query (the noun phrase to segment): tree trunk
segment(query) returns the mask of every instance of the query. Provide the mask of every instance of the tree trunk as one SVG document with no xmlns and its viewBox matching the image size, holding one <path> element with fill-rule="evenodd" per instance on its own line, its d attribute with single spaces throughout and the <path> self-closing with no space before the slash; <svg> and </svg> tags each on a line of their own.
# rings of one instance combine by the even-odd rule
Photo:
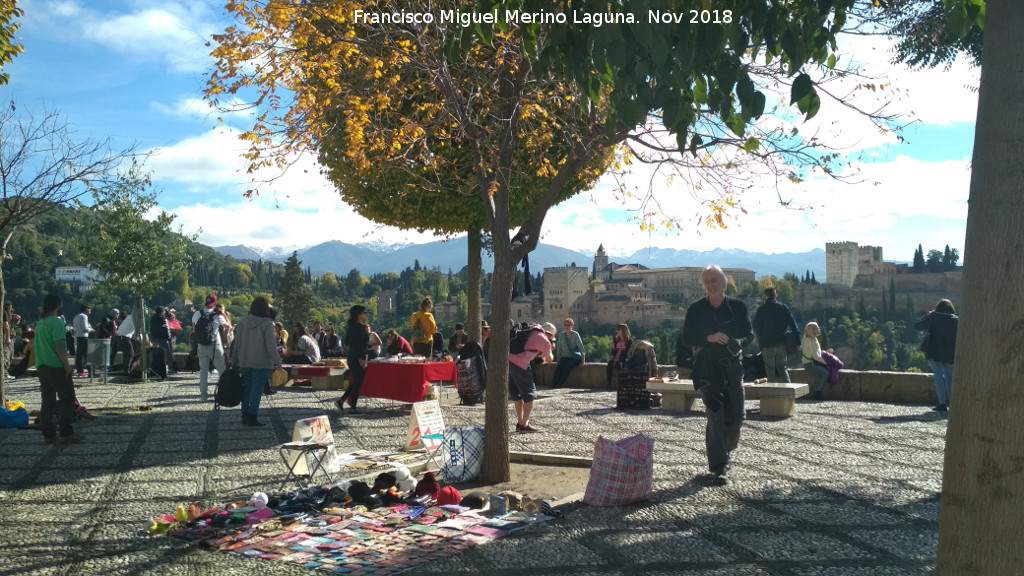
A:
<svg viewBox="0 0 1024 576">
<path fill-rule="evenodd" d="M 0 332 L 0 408 L 6 409 L 7 405 L 6 388 L 6 382 L 7 370 L 3 368 L 3 359 L 6 358 L 7 348 L 6 338 L 2 338 L 2 332 Z M 2 270 L 6 251 L 6 246 L 7 242 L 5 240 L 3 248 L 0 248 L 0 319 L 5 323 L 9 322 L 7 318 L 3 318 L 3 312 L 6 302 L 6 288 L 4 282 Z"/>
<path fill-rule="evenodd" d="M 988 0 L 965 249 L 964 286 L 954 376 L 954 386 L 948 424 L 942 492 L 937 572 L 941 575 L 999 575 L 1019 573 L 1024 562 L 1024 440 L 1024 399 L 1019 380 L 1024 368 L 1024 276 L 1024 190 L 1024 82 L 1024 42 L 1015 36 L 1024 28 L 1024 4 L 1017 0 Z"/>
<path fill-rule="evenodd" d="M 470 229 L 467 235 L 468 240 L 467 295 L 468 306 L 467 329 L 468 339 L 478 343 L 482 342 L 481 324 L 482 318 L 481 280 L 482 272 L 481 243 L 480 230 Z"/>
<path fill-rule="evenodd" d="M 492 327 L 487 364 L 484 458 L 482 480 L 488 483 L 507 482 L 510 478 L 508 414 L 509 333 L 507 323 L 510 316 L 512 287 L 515 276 L 515 263 L 512 258 L 507 232 L 494 234 L 494 269 L 491 282 L 491 315 Z"/>
<path fill-rule="evenodd" d="M 143 382 L 148 382 L 148 368 L 145 323 L 146 317 L 144 299 L 141 295 L 138 299 L 138 307 L 139 311 L 138 322 L 136 322 L 136 329 L 141 335 L 140 347 L 141 351 L 140 358 L 140 370 Z"/>
</svg>

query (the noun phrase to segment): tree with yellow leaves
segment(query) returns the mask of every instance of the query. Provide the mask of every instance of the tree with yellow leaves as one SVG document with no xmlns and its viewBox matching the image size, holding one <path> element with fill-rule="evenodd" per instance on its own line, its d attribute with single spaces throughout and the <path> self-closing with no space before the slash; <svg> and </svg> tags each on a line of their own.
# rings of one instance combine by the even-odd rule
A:
<svg viewBox="0 0 1024 576">
<path fill-rule="evenodd" d="M 251 168 L 286 165 L 295 151 L 316 151 L 344 197 L 360 207 L 375 187 L 391 191 L 410 188 L 390 201 L 415 211 L 418 201 L 439 199 L 444 187 L 426 181 L 469 180 L 460 193 L 471 192 L 493 237 L 492 322 L 486 415 L 485 479 L 499 481 L 509 478 L 506 394 L 509 334 L 501 328 L 508 322 L 516 263 L 536 247 L 546 212 L 570 191 L 584 188 L 606 156 L 655 114 L 676 139 L 675 149 L 696 153 L 710 145 L 693 128 L 705 118 L 716 118 L 748 152 L 758 150 L 758 139 L 744 138 L 745 127 L 764 112 L 766 98 L 752 80 L 752 57 L 766 50 L 792 80 L 792 100 L 807 117 L 816 114 L 821 101 L 803 65 L 828 61 L 849 1 L 790 0 L 764 3 L 724 2 L 712 12 L 701 0 L 672 0 L 665 16 L 631 0 L 560 2 L 549 0 L 516 0 L 500 3 L 452 0 L 422 1 L 233 0 L 226 5 L 239 23 L 215 37 L 217 66 L 207 86 L 207 97 L 216 104 L 226 95 L 251 98 L 258 112 L 253 127 L 246 132 Z M 690 24 L 690 12 L 697 13 L 698 25 Z M 526 202 L 516 203 L 516 194 L 526 194 Z M 521 222 L 514 238 L 508 232 Z"/>
</svg>

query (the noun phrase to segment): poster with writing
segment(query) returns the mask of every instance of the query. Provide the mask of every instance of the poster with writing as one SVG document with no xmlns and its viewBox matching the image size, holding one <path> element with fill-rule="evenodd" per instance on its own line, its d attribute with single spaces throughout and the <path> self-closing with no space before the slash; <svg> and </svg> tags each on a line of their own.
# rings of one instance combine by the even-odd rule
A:
<svg viewBox="0 0 1024 576">
<path fill-rule="evenodd" d="M 313 442 L 330 445 L 323 463 L 323 469 L 330 473 L 340 472 L 339 457 L 335 449 L 333 434 L 328 416 L 323 415 L 317 417 L 296 421 L 293 430 L 293 441 Z M 307 474 L 312 467 L 311 456 L 307 456 L 304 462 L 298 462 L 295 468 L 295 474 Z M 298 453 L 293 457 L 298 459 Z"/>
<path fill-rule="evenodd" d="M 435 400 L 413 403 L 410 418 L 406 444 L 406 451 L 424 449 L 424 440 L 421 436 L 434 435 L 443 435 L 445 426 L 439 401 Z M 441 439 L 425 439 L 427 449 L 434 450 L 442 444 Z"/>
</svg>

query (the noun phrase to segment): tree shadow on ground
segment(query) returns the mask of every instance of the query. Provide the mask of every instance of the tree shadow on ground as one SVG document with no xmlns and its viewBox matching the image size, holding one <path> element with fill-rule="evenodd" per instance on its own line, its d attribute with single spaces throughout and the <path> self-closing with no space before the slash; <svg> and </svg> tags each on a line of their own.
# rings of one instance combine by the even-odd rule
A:
<svg viewBox="0 0 1024 576">
<path fill-rule="evenodd" d="M 886 416 L 874 418 L 867 419 L 877 424 L 898 424 L 912 422 L 934 422 L 948 419 L 948 412 L 930 411 L 919 414 L 912 414 L 893 416 Z"/>
</svg>

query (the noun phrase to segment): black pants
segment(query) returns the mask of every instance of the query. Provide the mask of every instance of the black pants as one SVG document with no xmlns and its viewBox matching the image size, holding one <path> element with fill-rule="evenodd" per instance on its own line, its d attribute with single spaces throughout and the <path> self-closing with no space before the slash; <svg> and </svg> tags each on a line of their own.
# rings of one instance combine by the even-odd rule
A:
<svg viewBox="0 0 1024 576">
<path fill-rule="evenodd" d="M 745 415 L 744 404 L 744 394 L 742 386 L 743 368 L 740 361 L 730 363 L 726 369 L 726 381 L 714 383 L 703 387 L 699 390 L 706 409 L 707 418 L 706 435 L 706 447 L 709 469 L 713 473 L 725 472 L 729 463 L 729 453 L 738 446 L 742 421 Z"/>
<path fill-rule="evenodd" d="M 118 338 L 118 349 L 122 352 L 123 368 L 125 374 L 130 373 L 132 363 L 135 357 L 134 344 L 131 339 L 131 338 L 122 336 Z"/>
<path fill-rule="evenodd" d="M 73 435 L 73 424 L 75 395 L 72 377 L 62 368 L 56 368 L 45 366 L 39 366 L 37 372 L 40 380 L 42 399 L 39 421 L 41 429 L 45 438 L 53 438 L 57 436 L 57 429 L 54 422 L 54 415 L 58 414 L 60 436 L 65 437 Z"/>
<path fill-rule="evenodd" d="M 77 337 L 75 341 L 75 363 L 76 373 L 83 373 L 87 362 L 88 344 L 88 337 Z"/>
<path fill-rule="evenodd" d="M 358 401 L 360 392 L 365 376 L 366 368 L 361 365 L 359 360 L 349 359 L 347 363 L 351 374 L 351 380 L 348 388 L 338 402 L 343 403 L 351 397 L 351 407 L 355 408 Z"/>
</svg>

